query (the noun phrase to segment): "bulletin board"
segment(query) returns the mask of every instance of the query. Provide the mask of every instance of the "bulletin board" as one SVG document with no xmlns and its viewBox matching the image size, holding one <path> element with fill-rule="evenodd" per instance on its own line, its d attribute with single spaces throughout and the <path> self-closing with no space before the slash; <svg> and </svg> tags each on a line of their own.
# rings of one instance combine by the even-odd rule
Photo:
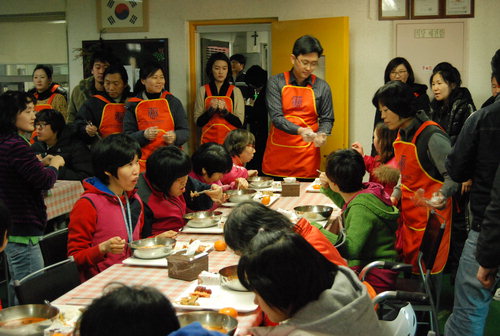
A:
<svg viewBox="0 0 500 336">
<path fill-rule="evenodd" d="M 429 80 L 434 66 L 441 62 L 447 61 L 457 68 L 462 76 L 462 82 L 467 85 L 466 57 L 467 39 L 467 24 L 463 21 L 448 21 L 435 20 L 426 22 L 422 21 L 414 22 L 394 22 L 395 28 L 396 56 L 407 58 L 413 69 L 415 74 L 415 82 L 429 86 Z"/>
</svg>

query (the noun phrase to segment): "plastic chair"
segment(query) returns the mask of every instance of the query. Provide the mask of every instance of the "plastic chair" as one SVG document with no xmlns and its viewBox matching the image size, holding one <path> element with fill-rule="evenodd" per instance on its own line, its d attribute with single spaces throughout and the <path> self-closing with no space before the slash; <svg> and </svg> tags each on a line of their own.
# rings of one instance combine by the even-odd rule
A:
<svg viewBox="0 0 500 336">
<path fill-rule="evenodd" d="M 67 250 L 68 234 L 68 230 L 69 229 L 66 228 L 50 233 L 42 237 L 39 242 L 42 254 L 44 261 L 44 266 L 49 266 L 53 264 L 68 259 Z"/>
<path fill-rule="evenodd" d="M 419 250 L 417 262 L 419 269 L 419 274 L 418 278 L 407 279 L 411 275 L 412 265 L 402 263 L 392 262 L 376 261 L 369 264 L 364 267 L 359 276 L 360 280 L 364 281 L 366 275 L 371 269 L 376 268 L 390 269 L 396 271 L 406 273 L 407 278 L 399 278 L 395 290 L 399 290 L 409 292 L 425 292 L 428 298 L 426 304 L 413 305 L 414 310 L 419 311 L 427 311 L 430 315 L 430 332 L 439 335 L 437 315 L 437 306 L 435 303 L 439 296 L 439 291 L 433 287 L 431 279 L 431 272 L 441 243 L 445 228 L 446 223 L 434 210 L 430 210 L 428 221 Z"/>
<path fill-rule="evenodd" d="M 22 279 L 14 281 L 15 291 L 20 304 L 43 304 L 45 300 L 52 301 L 56 299 L 80 284 L 79 273 L 76 265 L 72 257 L 49 266 L 30 274 Z"/>
</svg>

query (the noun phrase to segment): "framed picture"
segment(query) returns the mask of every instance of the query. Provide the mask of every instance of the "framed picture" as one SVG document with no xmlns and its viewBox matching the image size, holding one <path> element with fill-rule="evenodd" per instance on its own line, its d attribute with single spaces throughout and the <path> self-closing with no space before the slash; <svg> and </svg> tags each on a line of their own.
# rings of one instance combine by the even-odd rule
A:
<svg viewBox="0 0 500 336">
<path fill-rule="evenodd" d="M 446 0 L 446 4 L 445 17 L 450 18 L 474 17 L 474 0 Z"/>
<path fill-rule="evenodd" d="M 170 82 L 169 77 L 168 46 L 168 39 L 124 39 L 122 40 L 94 40 L 82 41 L 82 50 L 84 70 L 84 78 L 91 76 L 90 58 L 93 50 L 102 49 L 110 51 L 126 69 L 129 79 L 128 83 L 132 90 L 139 77 L 140 66 L 146 61 L 153 60 L 162 64 L 165 71 L 166 87 L 168 91 Z"/>
<path fill-rule="evenodd" d="M 135 0 L 127 1 L 105 0 L 96 0 L 97 26 L 98 31 L 103 33 L 124 32 L 144 32 L 148 31 L 148 0 Z"/>
<path fill-rule="evenodd" d="M 412 2 L 411 19 L 433 19 L 442 17 L 441 0 L 413 0 Z"/>
<path fill-rule="evenodd" d="M 409 19 L 409 0 L 378 0 L 379 20 L 392 20 Z"/>
</svg>

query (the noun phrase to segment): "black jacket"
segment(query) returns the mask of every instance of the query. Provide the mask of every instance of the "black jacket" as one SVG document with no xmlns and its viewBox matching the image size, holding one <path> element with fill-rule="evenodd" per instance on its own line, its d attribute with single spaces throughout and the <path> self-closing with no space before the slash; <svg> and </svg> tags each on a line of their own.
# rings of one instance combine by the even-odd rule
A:
<svg viewBox="0 0 500 336">
<path fill-rule="evenodd" d="M 86 145 L 76 137 L 74 129 L 72 125 L 66 125 L 58 138 L 57 143 L 53 146 L 49 148 L 44 142 L 36 141 L 31 147 L 35 154 L 41 154 L 43 158 L 47 155 L 61 155 L 65 161 L 65 165 L 59 169 L 58 179 L 63 180 L 76 180 L 81 181 L 84 179 L 93 175 L 90 151 Z"/>
<path fill-rule="evenodd" d="M 447 103 L 442 101 L 438 101 L 434 99 L 431 103 L 430 119 L 438 123 L 449 135 L 452 145 L 454 144 L 466 120 L 470 115 L 470 114 L 476 110 L 472 97 L 468 89 L 463 87 L 460 87 L 453 91 L 450 96 Z"/>
<path fill-rule="evenodd" d="M 472 114 L 466 121 L 459 135 L 453 148 L 446 161 L 446 169 L 453 180 L 457 182 L 464 182 L 470 179 L 473 180 L 470 197 L 470 204 L 473 217 L 471 228 L 476 231 L 480 231 L 480 227 L 484 217 L 484 213 L 487 206 L 490 202 L 490 194 L 497 168 L 500 162 L 500 97 L 499 95 L 494 103 Z"/>
</svg>

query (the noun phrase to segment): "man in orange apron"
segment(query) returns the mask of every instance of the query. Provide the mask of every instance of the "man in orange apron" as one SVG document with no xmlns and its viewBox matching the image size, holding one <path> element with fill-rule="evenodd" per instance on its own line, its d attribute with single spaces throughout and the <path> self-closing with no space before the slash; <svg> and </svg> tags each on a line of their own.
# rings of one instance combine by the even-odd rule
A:
<svg viewBox="0 0 500 336">
<path fill-rule="evenodd" d="M 82 107 L 78 112 L 75 122 L 78 132 L 83 140 L 89 144 L 101 137 L 106 137 L 110 135 L 123 132 L 123 122 L 125 111 L 125 103 L 129 96 L 128 77 L 126 70 L 122 65 L 112 65 L 105 70 L 104 77 L 104 83 L 105 93 L 95 95 L 86 101 Z"/>
<path fill-rule="evenodd" d="M 272 123 L 264 155 L 262 169 L 264 173 L 268 175 L 284 177 L 289 176 L 301 178 L 315 178 L 320 164 L 320 152 L 319 147 L 325 143 L 326 135 L 330 134 L 334 122 L 331 91 L 329 85 L 323 80 L 312 74 L 317 65 L 323 51 L 320 42 L 314 37 L 306 35 L 296 39 L 291 56 L 293 67 L 291 71 L 273 76 L 269 79 L 267 89 L 267 105 Z"/>
<path fill-rule="evenodd" d="M 418 190 L 422 189 L 424 198 L 430 200 L 434 197 L 438 201 L 433 201 L 430 205 L 436 207 L 440 218 L 446 223 L 444 235 L 431 273 L 441 273 L 446 263 L 449 249 L 451 220 L 451 196 L 458 186 L 447 174 L 444 164 L 447 155 L 451 150 L 450 140 L 446 134 L 436 123 L 429 120 L 423 111 L 417 112 L 414 107 L 414 97 L 410 89 L 406 84 L 396 81 L 391 81 L 379 89 L 373 99 L 373 103 L 380 111 L 385 124 L 392 130 L 399 129 L 398 136 L 394 143 L 395 155 L 401 174 L 401 183 L 395 189 L 391 197 L 395 203 L 400 199 L 401 217 L 401 225 L 399 231 L 399 240 L 404 262 L 412 264 L 414 272 L 418 272 L 417 258 L 420 245 L 426 227 L 429 214 L 428 207 L 417 204 L 415 197 Z"/>
</svg>

